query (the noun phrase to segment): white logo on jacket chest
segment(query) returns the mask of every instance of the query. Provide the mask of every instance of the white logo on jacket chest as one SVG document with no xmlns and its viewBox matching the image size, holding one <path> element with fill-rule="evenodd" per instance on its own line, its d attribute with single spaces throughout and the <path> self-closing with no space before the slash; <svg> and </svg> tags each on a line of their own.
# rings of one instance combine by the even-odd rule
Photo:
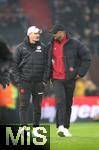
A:
<svg viewBox="0 0 99 150">
<path fill-rule="evenodd" d="M 37 46 L 37 50 L 36 48 L 35 52 L 42 52 L 41 46 Z"/>
</svg>

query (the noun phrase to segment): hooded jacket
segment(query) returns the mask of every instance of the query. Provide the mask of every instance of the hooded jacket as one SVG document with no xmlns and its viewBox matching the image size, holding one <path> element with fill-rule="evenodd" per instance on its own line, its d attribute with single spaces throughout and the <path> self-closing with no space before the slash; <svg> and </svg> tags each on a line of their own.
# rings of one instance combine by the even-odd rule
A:
<svg viewBox="0 0 99 150">
<path fill-rule="evenodd" d="M 86 74 L 90 66 L 91 62 L 91 53 L 87 47 L 79 41 L 76 39 L 72 38 L 67 35 L 68 37 L 68 41 L 65 45 L 64 43 L 63 50 L 63 54 L 64 58 L 63 60 L 65 65 L 66 75 L 66 80 L 68 80 L 75 79 L 75 78 L 77 74 L 82 77 Z M 47 66 L 48 64 L 47 69 L 46 79 L 47 81 L 50 77 L 51 79 L 52 69 L 52 57 L 53 43 L 54 39 L 52 39 L 52 41 L 48 44 L 47 48 L 48 54 L 48 61 Z"/>
</svg>

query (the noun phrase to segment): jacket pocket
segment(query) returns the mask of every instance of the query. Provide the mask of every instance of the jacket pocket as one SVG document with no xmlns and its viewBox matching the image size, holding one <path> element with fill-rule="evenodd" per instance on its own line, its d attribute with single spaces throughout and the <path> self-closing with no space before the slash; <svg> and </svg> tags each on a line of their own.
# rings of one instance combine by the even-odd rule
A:
<svg viewBox="0 0 99 150">
<path fill-rule="evenodd" d="M 68 79 L 70 80 L 71 79 L 75 79 L 75 78 L 77 74 L 77 68 L 70 66 L 68 70 Z"/>
</svg>

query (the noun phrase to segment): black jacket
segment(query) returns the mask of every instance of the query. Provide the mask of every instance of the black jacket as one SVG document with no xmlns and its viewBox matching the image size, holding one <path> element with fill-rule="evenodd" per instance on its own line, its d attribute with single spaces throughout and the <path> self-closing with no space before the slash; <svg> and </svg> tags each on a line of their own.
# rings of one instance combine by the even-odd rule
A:
<svg viewBox="0 0 99 150">
<path fill-rule="evenodd" d="M 9 74 L 10 70 L 10 69 L 12 61 L 12 53 L 10 52 L 6 42 L 4 40 L 0 38 L 0 83 L 3 87 L 4 89 L 6 86 L 7 85 L 10 83 L 10 72 Z"/>
<path fill-rule="evenodd" d="M 86 74 L 89 68 L 91 61 L 91 54 L 87 47 L 84 45 L 79 41 L 75 39 L 71 39 L 73 38 L 69 39 L 68 43 L 65 44 L 63 48 L 64 60 L 65 67 L 66 71 L 66 80 L 70 80 L 75 78 L 78 73 L 82 78 L 85 74 Z M 53 41 L 49 43 L 47 47 L 48 53 L 48 62 L 47 66 L 48 70 L 47 68 L 46 81 L 49 78 L 51 78 L 52 66 L 51 68 L 52 64 L 52 53 L 53 45 Z M 73 70 L 70 69 L 73 68 Z"/>
<path fill-rule="evenodd" d="M 30 82 L 35 81 L 39 82 L 43 81 L 44 76 L 45 72 L 46 62 L 47 61 L 46 58 L 46 50 L 44 44 L 40 43 L 42 42 L 38 42 L 35 44 L 30 44 L 28 40 L 28 38 L 27 38 L 19 45 L 18 46 L 14 55 L 14 62 L 12 70 L 12 72 L 15 84 L 19 84 L 23 81 Z"/>
</svg>

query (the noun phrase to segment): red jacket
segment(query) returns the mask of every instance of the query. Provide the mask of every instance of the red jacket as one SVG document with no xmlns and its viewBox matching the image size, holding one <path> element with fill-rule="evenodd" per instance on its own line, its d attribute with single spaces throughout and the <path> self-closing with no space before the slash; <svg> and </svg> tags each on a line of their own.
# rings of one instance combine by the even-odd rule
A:
<svg viewBox="0 0 99 150">
<path fill-rule="evenodd" d="M 52 74 L 52 78 L 55 79 L 65 79 L 66 77 L 65 67 L 64 63 L 63 48 L 64 44 L 66 43 L 68 39 L 65 37 L 64 37 L 62 41 L 61 42 L 60 44 L 59 42 L 55 40 L 53 44 L 53 53 L 52 57 L 53 55 L 52 64 L 52 71 L 53 69 Z"/>
</svg>

